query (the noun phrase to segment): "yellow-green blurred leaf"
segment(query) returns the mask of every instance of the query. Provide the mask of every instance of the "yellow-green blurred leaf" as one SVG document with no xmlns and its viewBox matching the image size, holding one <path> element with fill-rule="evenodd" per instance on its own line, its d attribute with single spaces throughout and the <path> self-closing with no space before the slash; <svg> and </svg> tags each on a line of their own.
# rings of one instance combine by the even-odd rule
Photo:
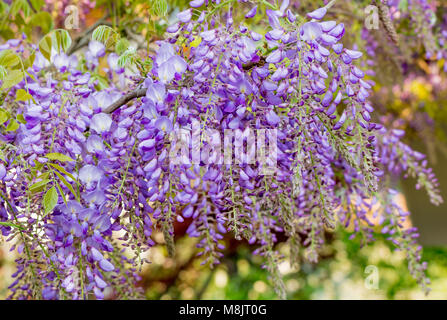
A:
<svg viewBox="0 0 447 320">
<path fill-rule="evenodd" d="M 1 89 L 5 89 L 10 88 L 14 86 L 20 82 L 23 78 L 23 74 L 21 70 L 10 70 L 7 74 L 3 81 L 3 83 Z"/>
<path fill-rule="evenodd" d="M 52 211 L 57 204 L 58 200 L 58 194 L 56 188 L 53 186 L 46 192 L 43 198 L 43 202 L 44 210 L 45 215 L 46 215 Z"/>
<path fill-rule="evenodd" d="M 25 90 L 23 89 L 19 89 L 16 93 L 16 101 L 27 101 L 33 99 L 31 95 Z"/>
<path fill-rule="evenodd" d="M 57 160 L 63 162 L 65 162 L 76 161 L 70 157 L 60 153 L 48 153 L 45 157 L 48 159 L 53 160 Z"/>
</svg>

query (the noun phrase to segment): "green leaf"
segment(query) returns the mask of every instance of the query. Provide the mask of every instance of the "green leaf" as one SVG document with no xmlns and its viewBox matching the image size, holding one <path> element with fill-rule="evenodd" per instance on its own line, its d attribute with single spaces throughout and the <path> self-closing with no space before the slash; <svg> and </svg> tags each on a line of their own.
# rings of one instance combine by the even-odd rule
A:
<svg viewBox="0 0 447 320">
<path fill-rule="evenodd" d="M 56 43 L 56 47 L 55 47 L 58 51 L 63 50 L 64 52 L 67 51 L 70 46 L 71 46 L 72 40 L 68 31 L 63 29 L 58 29 L 53 31 L 53 35 L 52 36 L 53 40 L 53 44 Z"/>
<path fill-rule="evenodd" d="M 21 70 L 10 70 L 7 74 L 3 81 L 3 85 L 2 85 L 1 89 L 5 89 L 10 88 L 14 86 L 20 82 L 23 78 L 23 74 Z"/>
<path fill-rule="evenodd" d="M 52 31 L 43 37 L 39 42 L 39 49 L 46 59 L 50 61 L 51 55 L 51 49 L 54 48 L 59 53 L 62 49 L 64 52 L 71 46 L 72 40 L 67 30 L 61 29 L 57 29 Z"/>
<path fill-rule="evenodd" d="M 56 184 L 57 189 L 61 195 L 63 200 L 66 205 L 67 205 L 67 202 L 63 191 L 60 185 L 57 180 L 54 180 L 54 181 Z"/>
<path fill-rule="evenodd" d="M 93 31 L 92 36 L 92 40 L 101 42 L 102 43 L 107 47 L 105 48 L 110 48 L 119 40 L 120 36 L 114 29 L 108 26 L 104 25 L 100 25 Z"/>
<path fill-rule="evenodd" d="M 18 114 L 16 118 L 18 122 L 23 123 L 21 124 L 26 124 L 27 122 L 22 114 Z"/>
<path fill-rule="evenodd" d="M 31 3 L 34 9 L 38 11 L 45 3 L 45 1 L 43 0 L 30 0 Z"/>
<path fill-rule="evenodd" d="M 43 198 L 43 203 L 45 215 L 52 211 L 57 204 L 59 196 L 56 189 L 53 185 L 45 194 Z"/>
<path fill-rule="evenodd" d="M 19 127 L 20 125 L 13 119 L 11 119 L 6 129 L 6 131 L 16 131 Z"/>
<path fill-rule="evenodd" d="M 166 15 L 167 14 L 168 6 L 167 1 L 165 0 L 154 0 L 152 1 L 151 12 L 154 14 L 159 17 L 162 17 Z"/>
<path fill-rule="evenodd" d="M 23 61 L 24 66 L 25 70 L 26 70 L 32 66 L 35 60 L 35 56 L 36 56 L 35 52 L 34 52 L 30 54 L 28 58 Z M 37 82 L 34 78 L 35 77 L 32 77 L 34 81 L 35 80 Z M 31 75 L 28 72 L 26 73 L 29 75 Z"/>
<path fill-rule="evenodd" d="M 29 27 L 32 28 L 36 27 L 40 27 L 42 31 L 43 34 L 47 33 L 52 29 L 53 23 L 51 16 L 48 12 L 44 11 L 42 11 L 37 13 L 32 16 L 29 22 Z"/>
<path fill-rule="evenodd" d="M 20 58 L 13 50 L 9 49 L 8 49 L 0 52 L 0 65 L 5 66 L 3 67 L 7 68 L 13 67 L 19 64 L 21 59 Z"/>
<path fill-rule="evenodd" d="M 41 174 L 37 177 L 35 178 L 38 179 L 47 180 L 49 176 L 50 172 L 45 172 Z"/>
<path fill-rule="evenodd" d="M 18 89 L 16 93 L 16 101 L 27 101 L 33 99 L 33 98 L 27 91 L 23 89 Z"/>
<path fill-rule="evenodd" d="M 130 46 L 130 42 L 126 38 L 122 38 L 116 43 L 115 48 L 115 50 L 118 55 L 120 55 L 124 53 L 129 47 Z"/>
<path fill-rule="evenodd" d="M 75 198 L 79 198 L 78 197 L 73 187 L 59 172 L 55 171 L 53 172 L 58 176 L 60 180 L 71 192 L 75 197 Z"/>
<path fill-rule="evenodd" d="M 18 1 L 13 1 L 11 6 L 10 11 L 9 10 L 11 16 L 16 16 L 17 14 L 20 10 L 22 8 L 23 2 L 22 0 L 16 0 Z"/>
<path fill-rule="evenodd" d="M 6 122 L 9 118 L 9 114 L 3 109 L 0 109 L 0 125 L 1 125 Z"/>
<path fill-rule="evenodd" d="M 45 157 L 48 159 L 53 160 L 57 160 L 62 162 L 66 162 L 75 161 L 75 160 L 68 156 L 64 155 L 60 153 L 48 153 Z"/>
<path fill-rule="evenodd" d="M 7 3 L 3 1 L 0 1 L 0 14 L 7 14 L 7 11 L 9 7 Z"/>
<path fill-rule="evenodd" d="M 0 65 L 0 80 L 2 80 L 6 77 L 7 73 L 6 69 L 5 68 L 3 65 Z"/>
<path fill-rule="evenodd" d="M 46 35 L 40 40 L 38 45 L 39 47 L 39 49 L 43 56 L 49 61 L 50 61 L 51 55 L 52 41 L 51 36 Z"/>
<path fill-rule="evenodd" d="M 50 180 L 49 179 L 45 179 L 43 180 L 38 182 L 34 184 L 29 187 L 29 190 L 34 193 L 40 191 L 40 189 L 50 182 Z"/>
<path fill-rule="evenodd" d="M 117 63 L 119 67 L 124 67 L 127 65 L 134 63 L 136 59 L 136 49 L 132 47 L 129 47 L 118 59 Z"/>
<path fill-rule="evenodd" d="M 53 163 L 49 163 L 47 164 L 56 169 L 62 173 L 66 175 L 75 182 L 78 183 L 76 179 L 71 173 L 67 172 L 64 168 L 57 164 Z"/>
<path fill-rule="evenodd" d="M 18 225 L 14 224 L 10 222 L 0 222 L 0 225 L 5 226 L 12 227 L 20 230 L 24 230 L 24 228 Z"/>
</svg>

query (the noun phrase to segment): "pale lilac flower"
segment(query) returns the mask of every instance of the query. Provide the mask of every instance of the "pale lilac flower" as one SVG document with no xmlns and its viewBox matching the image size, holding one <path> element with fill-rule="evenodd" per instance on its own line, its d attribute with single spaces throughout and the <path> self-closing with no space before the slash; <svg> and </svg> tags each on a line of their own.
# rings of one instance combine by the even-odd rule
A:
<svg viewBox="0 0 447 320">
<path fill-rule="evenodd" d="M 109 131 L 112 123 L 112 121 L 111 117 L 107 114 L 103 113 L 98 113 L 100 114 L 95 114 L 92 118 L 90 126 L 91 129 L 95 131 L 99 134 L 105 133 Z"/>
</svg>

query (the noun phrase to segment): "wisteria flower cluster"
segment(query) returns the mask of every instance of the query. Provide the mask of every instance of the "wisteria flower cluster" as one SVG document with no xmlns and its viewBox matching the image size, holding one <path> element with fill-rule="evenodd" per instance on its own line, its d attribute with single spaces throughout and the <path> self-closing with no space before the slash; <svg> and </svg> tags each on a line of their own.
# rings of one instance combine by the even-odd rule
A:
<svg viewBox="0 0 447 320">
<path fill-rule="evenodd" d="M 372 120 L 374 108 L 368 100 L 372 85 L 356 62 L 364 53 L 344 47 L 341 41 L 346 31 L 343 24 L 324 19 L 330 5 L 301 16 L 294 15 L 285 0 L 279 8 L 264 1 L 269 28 L 264 36 L 233 20 L 234 0 L 217 1 L 193 0 L 190 8 L 177 14 L 178 22 L 168 28 L 169 35 L 150 58 L 152 67 L 148 75 L 127 75 L 113 54 L 108 55 L 108 76 L 132 83 L 130 91 L 124 92 L 114 85 L 102 90 L 92 73 L 106 53 L 103 43 L 91 41 L 84 60 L 60 52 L 53 52 L 49 63 L 38 49 L 22 80 L 11 87 L 3 103 L 8 109 L 2 112 L 0 174 L 0 231 L 20 254 L 11 288 L 11 298 L 84 299 L 93 296 L 99 299 L 112 295 L 118 298 L 138 298 L 140 293 L 135 285 L 139 268 L 145 262 L 144 253 L 154 245 L 153 232 L 161 229 L 169 253 L 175 254 L 174 223 L 188 224 L 187 235 L 198 238 L 198 247 L 204 263 L 218 264 L 225 248 L 224 236 L 247 241 L 264 260 L 279 296 L 286 297 L 278 267 L 281 256 L 275 249 L 279 234 L 284 234 L 290 244 L 292 262 L 296 261 L 299 250 L 304 249 L 309 260 L 317 262 L 326 229 L 354 226 L 353 236 L 372 242 L 377 228 L 407 254 L 411 273 L 425 288 L 428 284 L 415 229 L 403 229 L 403 222 L 408 214 L 395 202 L 389 176 L 411 176 L 417 178 L 417 187 L 425 188 L 434 204 L 441 204 L 437 180 L 422 155 L 401 142 L 403 131 L 389 130 Z M 235 150 L 251 150 L 250 132 L 256 132 L 256 146 L 261 138 L 265 143 L 265 150 L 257 150 L 242 161 L 233 153 L 223 162 L 222 148 L 227 132 L 233 132 L 227 144 Z M 1 50 L 20 53 L 24 48 L 19 40 L 7 43 Z M 258 7 L 251 4 L 244 18 L 253 19 L 259 12 Z M 276 158 L 262 156 L 271 146 Z M 44 78 L 42 71 L 50 69 L 49 77 Z M 258 133 L 275 132 L 263 137 Z"/>
</svg>

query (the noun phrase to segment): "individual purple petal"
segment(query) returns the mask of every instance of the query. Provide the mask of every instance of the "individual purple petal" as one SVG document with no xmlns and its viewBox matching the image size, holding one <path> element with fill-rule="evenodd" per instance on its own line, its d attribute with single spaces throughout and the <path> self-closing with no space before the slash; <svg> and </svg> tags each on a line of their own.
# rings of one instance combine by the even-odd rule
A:
<svg viewBox="0 0 447 320">
<path fill-rule="evenodd" d="M 175 23 L 171 25 L 165 30 L 169 33 L 175 33 L 179 30 L 180 26 L 180 24 L 179 23 Z"/>
<path fill-rule="evenodd" d="M 97 135 L 95 134 L 91 134 L 87 140 L 86 145 L 87 151 L 91 153 L 100 153 L 104 151 L 104 146 L 103 139 Z"/>
<path fill-rule="evenodd" d="M 283 0 L 279 9 L 279 14 L 280 12 L 281 16 L 283 16 L 286 10 L 289 5 L 290 1 L 288 0 Z"/>
<path fill-rule="evenodd" d="M 101 178 L 103 174 L 102 170 L 95 166 L 91 165 L 85 165 L 80 169 L 79 174 L 79 178 L 82 183 L 86 185 L 86 188 L 89 189 L 97 183 Z"/>
<path fill-rule="evenodd" d="M 166 90 L 165 86 L 161 83 L 154 83 L 153 85 L 149 86 L 146 92 L 146 97 L 151 100 L 154 104 L 160 104 L 164 103 L 164 100 L 166 96 Z M 151 110 L 147 110 L 155 117 L 158 116 L 157 112 L 155 108 L 148 108 Z"/>
<path fill-rule="evenodd" d="M 400 129 L 392 129 L 391 132 L 393 135 L 399 138 L 401 138 L 405 135 L 405 131 Z"/>
<path fill-rule="evenodd" d="M 330 31 L 329 30 L 329 35 L 339 38 L 341 38 L 344 34 L 345 30 L 344 25 L 343 23 L 340 23 Z"/>
<path fill-rule="evenodd" d="M 109 131 L 112 123 L 112 119 L 111 118 L 108 114 L 104 113 L 100 113 L 93 116 L 90 124 L 90 128 L 95 131 L 99 134 L 101 134 Z"/>
<path fill-rule="evenodd" d="M 255 6 L 251 8 L 251 9 L 245 16 L 245 18 L 252 18 L 256 15 L 257 11 L 257 5 L 255 5 Z"/>
<path fill-rule="evenodd" d="M 115 268 L 112 263 L 105 259 L 103 259 L 99 262 L 99 267 L 100 265 L 101 269 L 107 272 L 113 271 Z"/>
<path fill-rule="evenodd" d="M 320 20 L 324 17 L 327 12 L 327 9 L 324 7 L 317 9 L 307 14 L 307 16 L 311 18 L 316 20 Z"/>
<path fill-rule="evenodd" d="M 333 130 L 337 130 L 341 128 L 343 125 L 347 117 L 346 112 L 343 112 L 343 113 L 338 122 L 333 126 Z"/>
<path fill-rule="evenodd" d="M 1 163 L 0 164 L 0 180 L 2 180 L 6 175 L 6 170 L 5 166 Z"/>
<path fill-rule="evenodd" d="M 333 45 L 338 42 L 338 39 L 336 37 L 323 33 L 320 38 L 323 44 L 326 45 Z"/>
<path fill-rule="evenodd" d="M 343 44 L 341 43 L 336 43 L 338 44 L 334 44 L 332 47 L 332 49 L 333 49 L 335 53 L 340 54 L 342 52 L 343 48 Z"/>
<path fill-rule="evenodd" d="M 202 6 L 203 5 L 205 1 L 203 0 L 192 0 L 194 1 L 190 1 L 190 3 L 189 3 L 191 7 L 197 8 Z"/>
<path fill-rule="evenodd" d="M 169 83 L 174 77 L 176 72 L 176 71 L 173 64 L 168 61 L 169 62 L 164 63 L 159 67 L 158 72 L 159 77 L 161 82 L 165 84 Z"/>
<path fill-rule="evenodd" d="M 275 126 L 280 122 L 280 118 L 273 110 L 269 110 L 266 115 L 266 119 L 269 124 L 273 126 Z"/>
<path fill-rule="evenodd" d="M 296 21 L 296 17 L 289 8 L 286 13 L 287 13 L 287 17 L 290 22 L 292 23 Z"/>
<path fill-rule="evenodd" d="M 88 48 L 90 52 L 93 56 L 97 58 L 105 55 L 105 47 L 101 42 L 97 41 L 90 41 L 89 44 Z"/>
<path fill-rule="evenodd" d="M 171 43 L 163 42 L 157 52 L 155 60 L 156 64 L 159 66 L 166 62 L 172 57 L 175 55 L 175 51 Z"/>
<path fill-rule="evenodd" d="M 99 252 L 96 248 L 92 247 L 91 250 L 92 257 L 94 261 L 100 261 L 104 259 L 104 258 L 101 252 Z"/>
<path fill-rule="evenodd" d="M 281 28 L 281 25 L 278 18 L 278 14 L 277 12 L 270 9 L 267 9 L 266 12 L 267 15 L 269 20 L 270 26 L 273 28 L 277 28 L 277 29 Z"/>
<path fill-rule="evenodd" d="M 321 103 L 324 107 L 328 107 L 332 100 L 333 94 L 332 92 L 328 90 L 324 96 L 321 102 Z"/>
<path fill-rule="evenodd" d="M 336 21 L 323 21 L 325 22 L 320 22 L 320 26 L 322 27 L 322 31 L 324 32 L 328 32 L 332 30 L 336 25 L 337 24 Z"/>
<path fill-rule="evenodd" d="M 177 55 L 175 55 L 169 59 L 168 63 L 172 64 L 176 73 L 178 74 L 182 74 L 186 71 L 187 67 L 187 64 L 184 59 Z"/>
<path fill-rule="evenodd" d="M 191 19 L 192 17 L 192 13 L 191 9 L 187 9 L 187 10 L 181 12 L 177 14 L 177 17 L 180 21 L 184 23 L 188 23 Z"/>
<path fill-rule="evenodd" d="M 283 58 L 282 52 L 279 48 L 268 55 L 266 59 L 266 62 L 271 63 L 279 63 Z"/>
<path fill-rule="evenodd" d="M 315 22 L 307 22 L 302 26 L 300 34 L 302 40 L 306 41 L 310 41 L 317 40 L 319 39 L 322 33 L 321 27 L 319 23 Z"/>
<path fill-rule="evenodd" d="M 346 49 L 345 51 L 348 56 L 352 59 L 357 59 L 361 57 L 363 55 L 362 52 L 353 50 Z"/>
<path fill-rule="evenodd" d="M 106 282 L 101 278 L 97 275 L 95 275 L 94 279 L 97 286 L 102 289 L 106 288 L 108 286 Z"/>
<path fill-rule="evenodd" d="M 172 131 L 173 127 L 171 120 L 167 117 L 163 116 L 156 120 L 155 125 L 156 127 L 166 133 L 170 133 Z"/>
</svg>

